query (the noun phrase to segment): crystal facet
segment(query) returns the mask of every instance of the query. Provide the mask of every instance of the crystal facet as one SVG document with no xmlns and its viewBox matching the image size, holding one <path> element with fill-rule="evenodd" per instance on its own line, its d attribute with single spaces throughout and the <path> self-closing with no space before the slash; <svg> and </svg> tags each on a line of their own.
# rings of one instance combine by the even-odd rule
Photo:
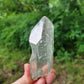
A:
<svg viewBox="0 0 84 84">
<path fill-rule="evenodd" d="M 36 25 L 31 32 L 29 39 L 29 41 L 31 45 L 32 50 L 32 54 L 30 60 L 30 69 L 31 75 L 33 80 L 37 80 L 36 79 L 49 73 L 50 72 L 53 65 L 53 53 L 54 39 L 54 27 L 50 20 L 45 16 L 43 17 L 42 18 Z"/>
</svg>

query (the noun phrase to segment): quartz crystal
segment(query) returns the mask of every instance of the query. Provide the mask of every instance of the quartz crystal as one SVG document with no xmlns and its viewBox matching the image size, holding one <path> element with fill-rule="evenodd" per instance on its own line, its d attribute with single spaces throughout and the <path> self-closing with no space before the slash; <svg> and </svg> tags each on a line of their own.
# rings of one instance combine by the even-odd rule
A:
<svg viewBox="0 0 84 84">
<path fill-rule="evenodd" d="M 35 80 L 38 78 L 47 74 L 50 72 L 53 65 L 53 53 L 54 39 L 54 27 L 51 21 L 45 16 L 44 15 L 41 19 L 32 30 L 30 35 L 29 40 L 32 50 L 32 54 L 30 60 L 30 70 L 32 79 Z"/>
</svg>

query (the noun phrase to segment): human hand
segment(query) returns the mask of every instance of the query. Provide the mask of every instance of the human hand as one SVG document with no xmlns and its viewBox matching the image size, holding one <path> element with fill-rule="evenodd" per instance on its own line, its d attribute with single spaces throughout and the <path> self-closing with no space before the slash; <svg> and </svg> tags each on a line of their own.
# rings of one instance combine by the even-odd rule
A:
<svg viewBox="0 0 84 84">
<path fill-rule="evenodd" d="M 32 80 L 31 78 L 30 71 L 30 64 L 25 64 L 24 67 L 24 75 L 19 79 L 15 82 L 11 84 L 52 84 L 53 80 L 54 80 L 55 76 L 56 73 L 54 69 L 52 69 L 50 73 L 47 75 L 43 77 L 40 77 L 40 78 L 36 80 Z"/>
</svg>

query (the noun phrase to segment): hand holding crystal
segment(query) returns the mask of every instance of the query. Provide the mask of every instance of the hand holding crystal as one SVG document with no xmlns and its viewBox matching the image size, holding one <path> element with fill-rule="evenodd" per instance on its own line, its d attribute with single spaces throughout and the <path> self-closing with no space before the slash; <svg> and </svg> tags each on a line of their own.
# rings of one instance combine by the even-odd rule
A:
<svg viewBox="0 0 84 84">
<path fill-rule="evenodd" d="M 55 77 L 55 71 L 56 70 L 52 69 L 53 63 L 53 55 L 54 39 L 54 26 L 50 20 L 45 16 L 41 18 L 41 19 L 35 26 L 32 30 L 29 38 L 29 42 L 31 46 L 32 50 L 32 52 L 30 60 L 30 64 L 25 64 L 24 67 L 24 75 L 19 79 L 15 82 L 12 84 L 52 84 L 53 81 Z M 31 76 L 30 74 L 31 72 Z"/>
<path fill-rule="evenodd" d="M 11 84 L 52 84 L 53 80 L 54 80 L 55 76 L 56 73 L 54 69 L 52 69 L 50 73 L 43 77 L 40 77 L 40 78 L 36 80 L 32 80 L 31 78 L 30 71 L 30 64 L 25 64 L 24 67 L 24 75 L 19 79 L 15 82 Z M 43 69 L 46 70 L 47 68 L 45 65 Z"/>
</svg>

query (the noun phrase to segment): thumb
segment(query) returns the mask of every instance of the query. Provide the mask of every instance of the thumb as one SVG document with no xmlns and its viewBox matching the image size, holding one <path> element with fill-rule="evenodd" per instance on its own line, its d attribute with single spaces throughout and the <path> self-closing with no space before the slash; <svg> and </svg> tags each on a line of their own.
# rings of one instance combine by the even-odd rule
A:
<svg viewBox="0 0 84 84">
<path fill-rule="evenodd" d="M 30 72 L 30 64 L 24 64 L 24 74 L 27 78 L 31 77 Z"/>
<path fill-rule="evenodd" d="M 30 64 L 25 64 L 24 67 L 24 76 L 27 80 L 29 84 L 33 82 L 32 78 L 31 80 L 30 68 Z"/>
</svg>

